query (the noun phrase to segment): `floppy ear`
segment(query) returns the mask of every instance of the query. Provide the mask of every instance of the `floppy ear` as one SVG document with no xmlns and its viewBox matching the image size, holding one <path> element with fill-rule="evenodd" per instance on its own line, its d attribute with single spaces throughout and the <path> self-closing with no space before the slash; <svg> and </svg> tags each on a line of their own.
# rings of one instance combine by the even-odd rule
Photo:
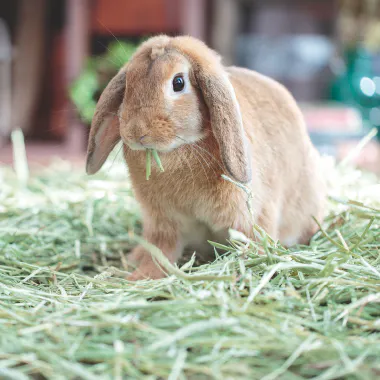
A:
<svg viewBox="0 0 380 380">
<path fill-rule="evenodd" d="M 120 140 L 120 127 L 117 115 L 118 110 L 123 100 L 126 86 L 126 78 L 125 69 L 122 69 L 109 83 L 101 95 L 96 107 L 95 113 L 92 121 L 88 145 L 86 169 L 87 174 L 95 174 L 102 166 L 110 153 Z"/>
<path fill-rule="evenodd" d="M 202 92 L 205 102 L 208 107 L 209 111 L 212 130 L 219 146 L 221 157 L 226 169 L 233 179 L 239 182 L 246 183 L 250 181 L 252 177 L 251 168 L 251 162 L 241 116 L 239 107 L 233 87 L 229 80 L 225 71 L 220 69 L 215 72 L 209 72 L 200 65 L 194 69 L 197 82 Z"/>
<path fill-rule="evenodd" d="M 200 88 L 209 111 L 212 130 L 219 146 L 222 160 L 226 169 L 233 179 L 242 183 L 247 183 L 252 179 L 250 155 L 248 149 L 247 139 L 245 135 L 240 109 L 233 87 L 227 76 L 227 74 L 222 67 L 208 70 L 201 64 L 196 64 L 193 69 L 197 84 Z"/>
</svg>

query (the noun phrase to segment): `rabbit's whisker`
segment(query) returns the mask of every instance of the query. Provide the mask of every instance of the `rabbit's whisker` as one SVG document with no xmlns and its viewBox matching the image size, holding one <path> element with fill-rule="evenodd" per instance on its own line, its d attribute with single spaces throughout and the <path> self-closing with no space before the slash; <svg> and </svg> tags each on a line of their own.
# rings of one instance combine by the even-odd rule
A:
<svg viewBox="0 0 380 380">
<path fill-rule="evenodd" d="M 108 171 L 110 171 L 115 163 L 117 158 L 118 158 L 118 156 L 123 148 L 123 144 L 122 143 L 116 154 L 112 162 L 110 167 L 109 167 Z"/>
<path fill-rule="evenodd" d="M 202 152 L 206 153 L 223 172 L 224 170 L 224 168 L 223 167 L 217 159 L 209 152 L 205 149 L 200 146 L 196 143 L 192 143 L 190 144 L 184 139 L 177 135 L 176 136 L 177 138 L 183 141 L 193 150 L 198 151 L 198 153 L 207 164 L 210 169 L 210 166 L 206 159 L 203 155 Z M 218 176 L 216 172 L 215 171 L 214 167 L 211 166 L 211 168 L 216 176 Z"/>
<path fill-rule="evenodd" d="M 102 25 L 102 27 L 106 29 L 115 39 L 123 50 L 126 55 L 127 57 L 128 55 L 124 47 L 121 43 L 120 41 L 110 29 L 105 25 L 97 18 L 97 22 Z"/>
<path fill-rule="evenodd" d="M 189 168 L 192 179 L 192 188 L 194 192 L 195 190 L 195 179 L 194 175 L 193 170 L 185 154 L 182 156 L 177 152 L 179 151 L 174 150 L 174 153 L 175 151 L 177 157 L 180 162 L 184 159 L 187 166 Z"/>
<path fill-rule="evenodd" d="M 204 163 L 199 159 L 198 155 L 200 155 L 203 160 L 203 158 L 196 150 L 192 150 L 190 146 L 190 144 L 188 144 L 186 140 L 177 135 L 176 134 L 176 138 L 183 141 L 190 147 L 190 152 L 191 150 L 194 154 L 194 156 L 197 160 L 201 166 L 203 170 L 208 181 L 210 181 L 206 170 L 204 166 Z M 206 163 L 207 165 L 207 161 L 205 161 Z"/>
<path fill-rule="evenodd" d="M 115 67 L 121 66 L 125 64 L 125 62 L 123 62 L 120 58 L 117 63 L 112 60 L 109 58 L 107 58 L 107 61 L 111 62 Z M 99 41 L 96 42 L 103 47 L 110 53 L 112 53 L 110 49 L 105 45 Z"/>
<path fill-rule="evenodd" d="M 204 162 L 205 162 L 209 169 L 211 169 L 216 177 L 218 177 L 218 175 L 215 170 L 213 166 L 214 165 L 211 165 L 207 159 L 203 154 L 198 148 L 200 148 L 196 145 L 192 145 L 192 147 L 194 150 L 194 152 L 197 152 Z"/>
</svg>

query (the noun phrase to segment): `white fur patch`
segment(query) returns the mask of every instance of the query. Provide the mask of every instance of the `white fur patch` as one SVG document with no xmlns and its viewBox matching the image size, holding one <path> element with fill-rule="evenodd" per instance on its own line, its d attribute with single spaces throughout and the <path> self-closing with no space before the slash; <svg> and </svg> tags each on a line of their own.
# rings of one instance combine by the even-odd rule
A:
<svg viewBox="0 0 380 380">
<path fill-rule="evenodd" d="M 163 46 L 156 46 L 152 48 L 151 55 L 151 59 L 154 60 L 159 57 L 165 54 L 165 47 Z"/>
</svg>

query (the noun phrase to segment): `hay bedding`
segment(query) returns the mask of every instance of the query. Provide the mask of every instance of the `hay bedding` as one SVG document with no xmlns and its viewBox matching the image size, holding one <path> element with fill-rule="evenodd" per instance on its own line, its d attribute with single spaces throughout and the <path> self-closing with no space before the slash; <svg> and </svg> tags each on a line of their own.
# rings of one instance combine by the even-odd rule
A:
<svg viewBox="0 0 380 380">
<path fill-rule="evenodd" d="M 19 169 L 16 174 L 8 168 L 0 168 L 0 378 L 5 379 L 213 379 L 374 379 L 380 377 L 380 215 L 379 186 L 376 179 L 349 168 L 329 170 L 333 179 L 331 213 L 324 223 L 324 231 L 315 237 L 310 247 L 284 249 L 262 233 L 266 255 L 257 254 L 257 245 L 236 233 L 228 246 L 217 246 L 217 258 L 213 263 L 195 267 L 191 260 L 181 267 L 167 267 L 173 275 L 161 280 L 130 283 L 119 277 L 129 270 L 124 255 L 136 242 L 135 237 L 140 231 L 138 206 L 133 198 L 122 166 L 117 164 L 95 177 L 87 177 L 66 163 L 58 163 L 25 181 L 25 170 Z M 160 260 L 160 252 L 151 251 Z"/>
</svg>

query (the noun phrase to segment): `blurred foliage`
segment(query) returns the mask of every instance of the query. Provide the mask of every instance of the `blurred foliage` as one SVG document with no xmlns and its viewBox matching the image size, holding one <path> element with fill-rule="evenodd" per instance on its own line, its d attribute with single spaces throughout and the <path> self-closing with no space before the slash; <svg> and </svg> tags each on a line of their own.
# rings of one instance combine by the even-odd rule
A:
<svg viewBox="0 0 380 380">
<path fill-rule="evenodd" d="M 137 45 L 125 42 L 115 41 L 110 44 L 107 48 L 107 52 L 102 55 L 89 58 L 86 63 L 85 67 L 80 75 L 70 88 L 69 94 L 72 101 L 74 103 L 81 118 L 85 123 L 90 124 L 93 116 L 97 100 L 108 83 L 112 78 L 125 63 L 129 61 L 136 49 Z"/>
<path fill-rule="evenodd" d="M 346 48 L 355 48 L 358 44 L 362 44 L 367 49 L 374 52 L 380 52 L 380 0 L 340 0 L 339 5 L 339 10 L 337 22 L 337 26 L 338 38 L 341 44 Z"/>
<path fill-rule="evenodd" d="M 334 100 L 357 108 L 360 112 L 364 122 L 369 128 L 377 127 L 380 132 L 380 74 L 378 65 L 380 50 L 380 0 L 340 0 L 338 9 L 337 28 L 338 46 L 342 65 L 336 73 L 331 88 L 330 98 Z"/>
</svg>

